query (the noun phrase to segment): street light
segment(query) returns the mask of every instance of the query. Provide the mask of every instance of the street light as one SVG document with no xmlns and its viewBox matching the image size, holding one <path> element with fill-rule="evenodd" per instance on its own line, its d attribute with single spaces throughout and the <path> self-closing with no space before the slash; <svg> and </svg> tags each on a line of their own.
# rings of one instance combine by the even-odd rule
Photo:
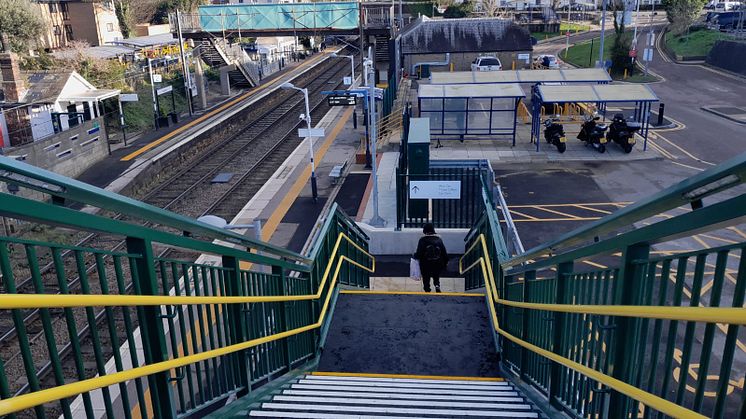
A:
<svg viewBox="0 0 746 419">
<path fill-rule="evenodd" d="M 354 88 L 355 81 L 354 62 L 354 56 L 352 55 L 339 55 L 335 52 L 329 55 L 332 57 L 339 58 L 349 58 L 351 61 L 351 72 L 352 80 L 351 84 Z"/>
<path fill-rule="evenodd" d="M 317 183 L 315 173 L 314 150 L 313 138 L 311 135 L 311 119 L 309 105 L 308 89 L 304 88 L 299 88 L 289 82 L 286 82 L 280 85 L 280 88 L 286 90 L 296 90 L 301 92 L 304 94 L 305 104 L 305 115 L 301 115 L 301 119 L 305 119 L 307 125 L 310 154 L 311 172 L 311 184 L 313 201 L 317 202 L 318 195 L 317 188 Z"/>
</svg>

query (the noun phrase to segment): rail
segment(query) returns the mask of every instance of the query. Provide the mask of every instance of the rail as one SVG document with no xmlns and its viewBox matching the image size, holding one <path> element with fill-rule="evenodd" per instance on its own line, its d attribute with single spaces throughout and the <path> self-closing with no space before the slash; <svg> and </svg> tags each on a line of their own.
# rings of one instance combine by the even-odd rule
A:
<svg viewBox="0 0 746 419">
<path fill-rule="evenodd" d="M 134 201 L 137 208 L 130 207 L 131 200 L 84 185 L 83 191 L 77 182 L 13 163 L 4 163 L 2 178 L 38 190 L 144 218 L 151 214 L 160 218 L 159 230 L 11 194 L 0 192 L 0 215 L 40 226 L 33 239 L 0 237 L 0 269 L 3 291 L 0 295 L 0 327 L 14 326 L 18 340 L 0 353 L 0 416 L 22 411 L 23 416 L 96 417 L 95 409 L 103 409 L 108 417 L 184 417 L 210 411 L 233 394 L 243 395 L 292 369 L 314 360 L 331 297 L 338 283 L 367 288 L 375 261 L 367 251 L 367 236 L 334 204 L 315 238 L 313 249 L 304 256 L 271 246 L 202 225 L 187 218 Z M 116 241 L 126 240 L 126 250 L 110 251 L 66 244 L 67 234 L 91 231 Z M 35 294 L 17 294 L 15 278 L 32 278 Z M 37 324 L 26 324 L 23 314 L 26 309 L 38 309 L 41 317 Z M 79 278 L 81 291 L 70 291 L 69 284 L 72 277 Z M 173 259 L 155 256 L 164 248 L 173 248 Z M 47 378 L 39 377 L 39 365 L 48 365 L 51 372 Z M 39 268 L 48 259 L 53 269 L 43 275 Z M 201 236 L 179 234 L 185 225 Z M 81 340 L 79 330 L 89 329 L 89 337 Z M 252 263 L 252 270 L 241 269 L 242 262 Z"/>
<path fill-rule="evenodd" d="M 573 417 L 638 417 L 720 418 L 744 415 L 743 380 L 746 348 L 739 338 L 739 327 L 746 324 L 746 240 L 738 225 L 746 218 L 746 196 L 742 191 L 746 176 L 746 153 L 552 241 L 512 258 L 505 253 L 501 229 L 491 211 L 486 211 L 467 236 L 466 251 L 459 264 L 469 287 L 486 286 L 489 306 L 505 368 L 542 393 L 554 407 Z M 680 251 L 682 243 L 700 243 L 701 249 Z M 707 247 L 701 237 L 720 240 L 723 246 Z"/>
</svg>

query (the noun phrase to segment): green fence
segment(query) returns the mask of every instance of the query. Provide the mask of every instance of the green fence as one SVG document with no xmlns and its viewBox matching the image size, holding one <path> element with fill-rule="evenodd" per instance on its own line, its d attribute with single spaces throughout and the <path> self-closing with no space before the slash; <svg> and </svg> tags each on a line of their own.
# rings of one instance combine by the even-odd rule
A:
<svg viewBox="0 0 746 419">
<path fill-rule="evenodd" d="M 35 240 L 0 236 L 0 269 L 3 291 L 0 302 L 0 415 L 87 417 L 97 417 L 96 409 L 104 409 L 107 418 L 141 416 L 166 418 L 205 413 L 235 394 L 240 396 L 315 357 L 330 298 L 337 282 L 367 288 L 370 258 L 367 252 L 367 237 L 334 205 L 316 235 L 310 254 L 304 256 L 138 202 L 0 156 L 0 179 L 21 186 L 21 194 L 32 188 L 57 203 L 72 200 L 125 216 L 123 221 L 0 192 L 0 215 L 34 225 Z M 90 233 L 96 233 L 81 244 L 71 244 Z"/>
<path fill-rule="evenodd" d="M 746 181 L 746 153 L 588 225 L 513 258 L 503 252 L 501 232 L 488 210 L 467 237 L 467 253 L 461 263 L 469 267 L 483 255 L 492 262 L 496 294 L 487 296 L 496 313 L 496 327 L 505 367 L 544 394 L 553 406 L 576 418 L 681 417 L 744 418 L 744 376 L 746 372 L 746 348 L 742 341 L 746 315 L 743 298 L 746 291 L 746 243 L 742 223 L 746 216 L 746 196 L 742 185 Z M 476 270 L 467 274 L 467 287 L 482 286 L 485 274 Z M 703 247 L 699 234 L 720 239 L 722 247 Z M 680 252 L 682 242 L 700 244 L 698 249 Z M 478 241 L 492 236 L 482 252 Z M 588 266 L 600 266 L 599 260 L 610 266 L 588 270 Z"/>
</svg>

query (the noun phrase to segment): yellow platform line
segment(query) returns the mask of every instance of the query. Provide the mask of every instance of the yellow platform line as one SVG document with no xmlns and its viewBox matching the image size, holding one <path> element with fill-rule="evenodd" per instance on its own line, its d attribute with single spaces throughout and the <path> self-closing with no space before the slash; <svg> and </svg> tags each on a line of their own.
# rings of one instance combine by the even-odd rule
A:
<svg viewBox="0 0 746 419">
<path fill-rule="evenodd" d="M 449 292 L 433 293 L 429 293 L 422 291 L 386 291 L 364 290 L 342 290 L 339 292 L 343 294 L 386 295 L 415 295 L 438 296 L 450 296 L 473 297 L 483 297 L 486 295 L 482 293 L 471 293 Z"/>
<path fill-rule="evenodd" d="M 270 88 L 280 84 L 283 81 L 281 77 L 271 82 L 260 86 L 255 89 L 245 93 L 234 99 L 205 114 L 182 126 L 168 133 L 156 140 L 121 158 L 120 161 L 129 161 L 139 156 L 163 143 L 177 135 L 211 118 L 217 114 L 222 112 L 242 101 L 258 94 Z M 313 61 L 309 61 L 298 66 L 297 69 L 302 69 L 315 63 L 321 59 L 318 59 Z"/>
<path fill-rule="evenodd" d="M 350 377 L 377 378 L 407 379 L 442 380 L 476 381 L 504 382 L 504 378 L 498 377 L 484 377 L 462 376 L 421 375 L 397 374 L 358 373 L 332 372 L 326 372 L 316 371 L 311 373 L 311 375 L 316 376 Z"/>
</svg>

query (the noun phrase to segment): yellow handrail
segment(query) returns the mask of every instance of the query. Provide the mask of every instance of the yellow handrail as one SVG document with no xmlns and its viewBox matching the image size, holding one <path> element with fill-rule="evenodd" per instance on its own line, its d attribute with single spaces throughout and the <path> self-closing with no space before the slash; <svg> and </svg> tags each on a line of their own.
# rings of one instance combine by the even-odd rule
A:
<svg viewBox="0 0 746 419">
<path fill-rule="evenodd" d="M 318 321 L 312 324 L 272 335 L 196 354 L 173 359 L 128 370 L 80 381 L 30 393 L 0 401 L 0 417 L 5 415 L 53 401 L 74 396 L 90 391 L 177 368 L 198 362 L 250 348 L 265 343 L 295 335 L 321 327 L 327 312 L 333 289 L 336 284 L 343 262 L 348 262 L 371 273 L 375 271 L 375 258 L 346 235 L 340 232 L 319 285 L 319 291 L 313 295 L 289 296 L 297 300 L 316 299 L 320 298 L 341 242 L 343 238 L 349 242 L 371 260 L 371 267 L 365 266 L 343 255 L 339 256 Z M 220 304 L 240 302 L 264 302 L 287 301 L 283 300 L 267 299 L 268 297 L 256 297 L 264 300 L 236 301 L 248 297 L 196 297 L 200 302 L 178 303 L 176 297 L 165 296 L 160 298 L 162 303 L 156 305 L 217 304 L 212 302 L 217 298 Z M 108 296 L 91 296 L 105 299 L 105 304 L 99 303 L 92 304 L 98 306 L 111 305 Z M 7 296 L 0 297 L 0 309 L 21 307 L 8 307 L 4 302 Z M 58 298 L 62 296 L 51 296 L 34 295 L 37 299 L 48 300 L 47 297 Z M 49 306 L 38 304 L 29 308 Z M 89 305 L 79 305 L 64 307 L 82 307 Z M 147 305 L 155 305 L 149 301 Z"/>
<path fill-rule="evenodd" d="M 505 300 L 498 298 L 492 269 L 486 258 L 489 254 L 484 234 L 480 234 L 479 238 L 470 247 L 459 260 L 459 272 L 463 275 L 477 265 L 481 266 L 482 274 L 485 279 L 489 305 L 495 331 L 507 339 L 531 351 L 571 369 L 634 399 L 656 410 L 672 417 L 705 419 L 705 416 L 676 404 L 610 376 L 525 341 L 500 328 L 497 317 L 496 302 L 505 304 Z M 467 267 L 463 268 L 463 259 L 479 244 L 481 244 L 482 254 L 479 259 Z M 587 313 L 587 311 L 577 310 L 568 305 L 565 312 L 580 312 Z M 558 304 L 542 304 L 542 306 L 563 306 Z M 646 310 L 652 308 L 645 306 Z"/>
</svg>

